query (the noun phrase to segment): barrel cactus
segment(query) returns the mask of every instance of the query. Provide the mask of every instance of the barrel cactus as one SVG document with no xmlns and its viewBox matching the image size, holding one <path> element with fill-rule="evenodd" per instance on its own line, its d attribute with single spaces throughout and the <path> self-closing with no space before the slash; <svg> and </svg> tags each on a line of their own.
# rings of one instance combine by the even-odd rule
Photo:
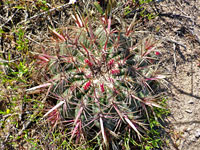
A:
<svg viewBox="0 0 200 150">
<path fill-rule="evenodd" d="M 57 103 L 44 116 L 54 123 L 60 120 L 67 127 L 69 140 L 70 142 L 81 143 L 81 141 L 90 141 L 99 138 L 102 144 L 105 149 L 115 149 L 120 147 L 118 142 L 128 133 L 136 141 L 142 140 L 148 127 L 147 122 L 143 122 L 148 119 L 149 113 L 152 113 L 152 107 L 160 107 L 158 99 L 155 98 L 154 91 L 158 84 L 158 80 L 162 79 L 164 76 L 158 74 L 156 62 L 160 53 L 156 48 L 155 42 L 150 38 L 145 38 L 139 43 L 134 43 L 132 35 L 132 23 L 125 31 L 111 30 L 111 18 L 105 18 L 101 17 L 99 21 L 91 22 L 89 17 L 83 18 L 77 15 L 73 15 L 77 26 L 67 28 L 61 32 L 51 30 L 53 37 L 56 41 L 56 54 L 53 56 L 49 54 L 41 54 L 37 57 L 49 72 L 51 78 L 48 83 L 38 86 L 38 88 L 49 86 L 49 91 L 48 95 L 56 97 Z"/>
</svg>

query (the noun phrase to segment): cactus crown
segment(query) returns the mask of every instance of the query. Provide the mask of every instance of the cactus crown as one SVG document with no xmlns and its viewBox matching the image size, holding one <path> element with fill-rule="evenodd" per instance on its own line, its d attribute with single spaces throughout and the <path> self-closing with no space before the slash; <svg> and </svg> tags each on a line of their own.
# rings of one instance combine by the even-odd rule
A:
<svg viewBox="0 0 200 150">
<path fill-rule="evenodd" d="M 132 25 L 129 26 L 126 31 L 111 30 L 111 18 L 102 18 L 91 25 L 89 18 L 83 18 L 76 14 L 73 16 L 77 25 L 76 27 L 70 27 L 60 33 L 51 30 L 53 36 L 56 41 L 57 56 L 51 56 L 44 54 L 40 56 L 47 65 L 52 77 L 51 82 L 52 84 L 49 95 L 57 96 L 58 101 L 57 105 L 50 110 L 45 116 L 51 116 L 51 121 L 55 114 L 57 119 L 60 118 L 70 131 L 70 141 L 81 141 L 82 138 L 87 141 L 99 136 L 104 146 L 108 148 L 110 143 L 124 136 L 127 132 L 136 134 L 131 135 L 136 141 L 141 139 L 144 135 L 146 128 L 145 119 L 148 119 L 148 114 L 153 106 L 160 107 L 156 102 L 156 98 L 153 96 L 155 87 L 158 79 L 162 79 L 164 77 L 157 74 L 156 64 L 158 52 L 155 48 L 155 42 L 150 38 L 145 38 L 141 43 L 135 44 L 132 39 Z M 60 113 L 55 113 L 56 109 Z"/>
</svg>

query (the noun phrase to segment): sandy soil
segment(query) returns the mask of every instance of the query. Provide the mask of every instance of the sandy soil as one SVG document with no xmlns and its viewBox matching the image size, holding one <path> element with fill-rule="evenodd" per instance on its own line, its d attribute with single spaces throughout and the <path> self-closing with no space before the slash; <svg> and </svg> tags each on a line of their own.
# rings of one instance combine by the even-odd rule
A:
<svg viewBox="0 0 200 150">
<path fill-rule="evenodd" d="M 169 80 L 169 90 L 172 98 L 168 101 L 169 107 L 171 114 L 168 118 L 169 122 L 169 133 L 171 132 L 170 140 L 169 144 L 166 148 L 166 150 L 200 150 L 200 68 L 199 64 L 200 52 L 200 0 L 176 0 L 174 1 L 168 0 L 158 3 L 156 10 L 157 9 L 161 14 L 152 23 L 154 28 L 158 27 L 160 28 L 159 32 L 154 32 L 158 39 L 163 39 L 163 66 L 165 66 L 166 71 L 171 75 Z"/>
</svg>

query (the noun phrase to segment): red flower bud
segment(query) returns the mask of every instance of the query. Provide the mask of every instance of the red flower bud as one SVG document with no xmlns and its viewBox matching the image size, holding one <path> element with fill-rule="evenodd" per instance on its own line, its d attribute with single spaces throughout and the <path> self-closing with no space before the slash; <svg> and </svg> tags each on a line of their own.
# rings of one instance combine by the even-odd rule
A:
<svg viewBox="0 0 200 150">
<path fill-rule="evenodd" d="M 105 91 L 104 86 L 104 84 L 100 84 L 101 91 L 104 92 Z"/>
<path fill-rule="evenodd" d="M 119 74 L 121 72 L 118 70 L 111 70 L 111 72 L 114 76 L 114 74 Z"/>
<path fill-rule="evenodd" d="M 92 63 L 87 59 L 85 59 L 85 63 L 89 66 L 91 67 L 92 65 Z"/>
<path fill-rule="evenodd" d="M 160 54 L 161 53 L 157 51 L 156 50 L 155 55 L 159 56 Z"/>
<path fill-rule="evenodd" d="M 84 87 L 83 86 L 84 90 L 86 90 L 90 87 L 91 83 L 91 81 L 88 81 Z"/>
<path fill-rule="evenodd" d="M 108 64 L 110 67 L 114 64 L 114 59 L 113 59 L 109 61 Z"/>
</svg>

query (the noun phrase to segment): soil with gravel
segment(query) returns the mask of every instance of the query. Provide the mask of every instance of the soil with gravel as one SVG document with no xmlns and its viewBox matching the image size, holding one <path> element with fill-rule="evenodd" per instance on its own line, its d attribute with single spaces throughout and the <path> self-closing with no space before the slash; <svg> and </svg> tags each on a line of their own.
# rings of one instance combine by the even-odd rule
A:
<svg viewBox="0 0 200 150">
<path fill-rule="evenodd" d="M 159 32 L 153 31 L 153 33 L 157 38 L 162 40 L 163 48 L 163 65 L 167 72 L 170 76 L 168 83 L 169 90 L 171 97 L 168 103 L 171 114 L 168 118 L 169 124 L 169 130 L 170 138 L 168 146 L 166 146 L 166 150 L 200 150 L 200 60 L 200 0 L 167 0 L 159 3 L 155 8 L 160 14 L 156 19 L 152 21 L 152 27 L 150 24 L 149 28 L 154 29 L 159 28 Z"/>
</svg>

